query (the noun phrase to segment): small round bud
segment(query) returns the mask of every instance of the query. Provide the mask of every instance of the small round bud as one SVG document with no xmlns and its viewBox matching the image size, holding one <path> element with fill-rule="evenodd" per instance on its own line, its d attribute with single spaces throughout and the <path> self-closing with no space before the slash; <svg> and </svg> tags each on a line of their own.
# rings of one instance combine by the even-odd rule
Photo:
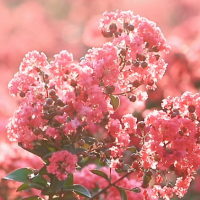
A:
<svg viewBox="0 0 200 200">
<path fill-rule="evenodd" d="M 171 114 L 171 118 L 173 118 L 177 116 L 178 114 L 179 116 L 179 112 L 180 111 L 176 110 Z"/>
<path fill-rule="evenodd" d="M 19 94 L 21 98 L 24 98 L 26 94 L 27 93 L 21 92 Z"/>
<path fill-rule="evenodd" d="M 119 55 L 120 53 L 120 55 L 125 57 L 126 56 L 126 52 L 127 52 L 125 49 L 121 49 Z"/>
<path fill-rule="evenodd" d="M 63 107 L 65 105 L 61 99 L 59 98 L 58 98 L 55 103 L 57 105 L 61 107 Z"/>
<path fill-rule="evenodd" d="M 133 87 L 135 87 L 136 88 L 140 86 L 140 81 L 136 80 L 133 82 L 132 83 Z"/>
<path fill-rule="evenodd" d="M 115 23 L 111 23 L 113 24 L 110 24 L 109 29 L 111 33 L 113 33 L 117 31 L 117 27 Z"/>
<path fill-rule="evenodd" d="M 154 81 L 152 80 L 151 80 L 147 83 L 149 86 L 153 86 L 154 85 Z"/>
<path fill-rule="evenodd" d="M 143 129 L 145 126 L 145 122 L 143 121 L 141 121 L 137 123 L 138 128 Z"/>
<path fill-rule="evenodd" d="M 58 97 L 59 96 L 55 95 L 51 97 L 55 102 L 58 98 Z"/>
<path fill-rule="evenodd" d="M 194 105 L 190 105 L 188 106 L 188 110 L 190 113 L 194 113 L 195 111 L 195 106 Z"/>
<path fill-rule="evenodd" d="M 139 62 L 135 61 L 134 60 L 133 66 L 138 67 L 139 67 Z"/>
<path fill-rule="evenodd" d="M 158 60 L 160 57 L 160 55 L 156 54 L 158 55 L 155 55 L 156 60 Z"/>
<path fill-rule="evenodd" d="M 141 66 L 143 69 L 147 67 L 147 62 L 143 62 L 142 61 Z"/>
<path fill-rule="evenodd" d="M 158 52 L 159 50 L 157 46 L 153 46 L 155 47 L 152 47 L 152 51 L 154 52 Z"/>
<path fill-rule="evenodd" d="M 114 34 L 114 35 L 116 38 L 121 35 L 121 32 L 120 31 L 116 31 Z"/>
<path fill-rule="evenodd" d="M 51 89 L 49 92 L 50 97 L 51 96 L 55 96 L 56 92 L 54 89 Z"/>
<path fill-rule="evenodd" d="M 112 37 L 113 34 L 109 31 L 104 31 L 106 32 L 102 32 L 103 36 L 106 38 Z"/>
<path fill-rule="evenodd" d="M 47 98 L 46 100 L 46 104 L 51 105 L 52 105 L 53 101 L 51 98 Z"/>
<path fill-rule="evenodd" d="M 124 23 L 123 26 L 124 29 L 128 29 L 128 23 Z"/>
<path fill-rule="evenodd" d="M 72 87 L 76 87 L 77 85 L 77 81 L 72 79 L 70 84 Z"/>
<path fill-rule="evenodd" d="M 49 104 L 45 103 L 43 106 L 43 110 L 48 110 L 50 108 Z"/>
<path fill-rule="evenodd" d="M 136 96 L 130 96 L 129 99 L 131 102 L 135 102 L 137 100 Z"/>
<path fill-rule="evenodd" d="M 80 140 L 77 142 L 79 146 L 84 146 L 85 142 L 82 138 L 81 140 Z"/>
<path fill-rule="evenodd" d="M 129 24 L 127 28 L 129 31 L 133 31 L 134 29 L 134 25 L 130 24 Z"/>
<path fill-rule="evenodd" d="M 113 84 L 112 86 L 108 86 L 106 89 L 106 91 L 109 95 L 110 94 L 115 90 L 115 86 Z"/>
</svg>

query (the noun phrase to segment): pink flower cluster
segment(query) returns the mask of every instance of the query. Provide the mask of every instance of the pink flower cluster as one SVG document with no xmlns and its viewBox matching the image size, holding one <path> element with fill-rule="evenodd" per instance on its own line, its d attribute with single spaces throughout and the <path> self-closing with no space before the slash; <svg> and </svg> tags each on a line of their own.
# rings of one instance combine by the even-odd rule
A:
<svg viewBox="0 0 200 200">
<path fill-rule="evenodd" d="M 157 176 L 163 175 L 172 172 L 177 176 L 176 182 L 174 186 L 170 185 L 167 187 L 155 186 L 154 189 L 155 192 L 160 194 L 163 198 L 168 199 L 172 197 L 172 192 L 176 193 L 179 197 L 183 197 L 183 196 L 187 191 L 189 187 L 190 183 L 194 178 L 194 175 L 198 169 L 200 164 L 200 151 L 199 138 L 200 134 L 199 129 L 199 122 L 200 94 L 192 94 L 186 91 L 180 98 L 178 97 L 172 98 L 170 97 L 164 100 L 162 104 L 164 111 L 155 111 L 149 114 L 145 119 L 145 123 L 148 128 L 148 138 L 145 142 L 142 148 L 141 153 L 142 165 L 147 169 L 157 170 Z M 162 183 L 162 180 L 158 178 L 158 183 Z"/>
<path fill-rule="evenodd" d="M 136 16 L 130 11 L 125 12 L 117 11 L 118 12 L 105 13 L 100 27 L 104 37 L 108 31 L 111 36 L 115 36 L 113 42 L 105 43 L 102 48 L 92 48 L 80 63 L 75 63 L 71 54 L 66 51 L 60 52 L 50 64 L 44 54 L 40 54 L 35 51 L 27 54 L 22 63 L 19 71 L 9 85 L 10 94 L 18 95 L 23 98 L 19 110 L 15 113 L 8 126 L 9 138 L 22 143 L 24 147 L 33 148 L 35 141 L 50 137 L 57 140 L 59 142 L 63 136 L 78 133 L 78 129 L 82 131 L 87 130 L 91 132 L 96 131 L 104 119 L 109 117 L 114 111 L 111 101 L 112 97 L 122 95 L 130 99 L 130 101 L 145 100 L 147 95 L 138 89 L 142 84 L 146 84 L 148 89 L 155 89 L 155 82 L 162 77 L 166 68 L 164 60 L 160 58 L 159 53 L 163 51 L 168 52 L 169 48 L 166 44 L 160 29 L 155 26 L 155 24 L 142 17 Z M 117 26 L 119 23 L 119 31 Z"/>
<path fill-rule="evenodd" d="M 78 157 L 65 150 L 61 150 L 63 151 L 55 152 L 53 154 L 49 159 L 50 163 L 47 167 L 47 169 L 48 173 L 55 174 L 59 180 L 65 180 L 68 176 L 69 173 L 74 173 L 75 171 L 76 165 L 78 161 Z"/>
<path fill-rule="evenodd" d="M 136 185 L 144 189 L 143 195 L 148 199 L 148 188 L 153 175 L 156 175 L 156 184 L 153 183 L 152 196 L 170 199 L 174 193 L 181 197 L 185 194 L 194 175 L 200 165 L 200 131 L 199 127 L 200 117 L 200 95 L 187 92 L 180 97 L 168 98 L 162 101 L 162 111 L 153 111 L 146 116 L 144 121 L 140 121 L 131 114 L 126 113 L 117 118 L 114 114 L 119 105 L 121 95 L 132 102 L 137 100 L 144 101 L 147 97 L 145 90 L 154 90 L 157 82 L 163 75 L 167 66 L 160 56 L 161 52 L 168 53 L 169 48 L 159 28 L 152 22 L 139 16 L 134 16 L 131 11 L 118 11 L 109 13 L 105 12 L 104 17 L 101 21 L 100 28 L 102 35 L 107 38 L 113 38 L 112 42 L 105 43 L 102 48 L 91 48 L 79 63 L 75 62 L 72 55 L 66 51 L 61 51 L 52 62 L 48 62 L 46 56 L 35 51 L 28 53 L 21 64 L 19 71 L 9 85 L 10 93 L 22 97 L 20 108 L 9 122 L 8 129 L 10 139 L 22 143 L 23 147 L 33 149 L 36 144 L 42 141 L 49 142 L 55 150 L 49 161 L 47 168 L 48 173 L 56 175 L 60 181 L 67 178 L 69 173 L 74 173 L 78 159 L 90 158 L 99 160 L 118 170 L 137 171 L 139 179 L 143 177 L 142 181 Z M 85 168 L 80 172 L 76 172 L 77 182 L 89 188 L 93 189 L 97 187 L 102 189 L 109 183 L 103 179 L 96 183 L 92 180 L 93 175 L 89 172 L 89 168 Z M 127 189 L 127 193 L 130 199 L 134 199 L 136 194 L 129 191 L 135 184 L 135 181 L 124 178 L 118 185 Z M 109 189 L 109 194 L 104 198 L 109 199 L 119 199 L 115 187 Z M 169 181 L 164 186 L 158 185 L 166 182 L 165 177 L 173 173 L 177 178 L 173 185 Z M 132 150 L 128 149 L 133 142 L 133 137 L 139 137 L 140 145 L 138 149 L 132 147 Z M 72 145 L 75 149 L 75 155 L 63 149 L 65 145 Z M 112 180 L 118 180 L 120 177 L 116 172 L 112 172 Z M 81 180 L 82 173 L 88 175 L 87 182 Z M 102 171 L 108 174 L 108 168 L 101 168 Z M 87 141 L 89 136 L 91 141 Z"/>
</svg>

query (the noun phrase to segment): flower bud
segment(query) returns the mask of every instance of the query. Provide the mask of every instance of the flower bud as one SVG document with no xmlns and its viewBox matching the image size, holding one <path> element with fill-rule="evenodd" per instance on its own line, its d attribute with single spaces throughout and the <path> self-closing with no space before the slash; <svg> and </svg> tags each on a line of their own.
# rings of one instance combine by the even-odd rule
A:
<svg viewBox="0 0 200 200">
<path fill-rule="evenodd" d="M 111 23 L 113 24 L 110 24 L 109 29 L 111 33 L 113 33 L 117 31 L 117 27 L 115 23 Z"/>
<path fill-rule="evenodd" d="M 188 110 L 190 113 L 194 113 L 195 111 L 195 106 L 194 105 L 190 105 L 188 106 Z"/>
</svg>

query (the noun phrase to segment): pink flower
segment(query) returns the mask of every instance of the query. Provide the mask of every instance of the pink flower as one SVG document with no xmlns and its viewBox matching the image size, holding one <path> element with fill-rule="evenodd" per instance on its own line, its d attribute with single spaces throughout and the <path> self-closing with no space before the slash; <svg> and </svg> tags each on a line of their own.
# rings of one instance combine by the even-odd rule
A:
<svg viewBox="0 0 200 200">
<path fill-rule="evenodd" d="M 55 174 L 59 180 L 65 180 L 68 176 L 69 173 L 74 173 L 76 168 L 76 165 L 78 161 L 78 157 L 65 150 L 63 150 L 53 153 L 53 155 L 49 159 L 50 163 L 51 164 L 47 166 L 47 169 L 48 173 Z"/>
</svg>

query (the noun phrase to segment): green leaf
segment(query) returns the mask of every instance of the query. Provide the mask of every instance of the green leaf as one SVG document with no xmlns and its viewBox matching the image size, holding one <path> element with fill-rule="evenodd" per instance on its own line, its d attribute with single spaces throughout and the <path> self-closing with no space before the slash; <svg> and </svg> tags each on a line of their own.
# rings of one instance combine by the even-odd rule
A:
<svg viewBox="0 0 200 200">
<path fill-rule="evenodd" d="M 149 183 L 151 180 L 151 176 L 148 176 L 147 173 L 144 173 L 143 178 L 143 184 L 145 185 L 149 184 Z"/>
<path fill-rule="evenodd" d="M 48 158 L 52 156 L 51 155 L 55 152 L 50 152 L 48 153 L 41 158 L 44 160 Z"/>
<path fill-rule="evenodd" d="M 135 153 L 137 152 L 137 148 L 134 146 L 130 146 L 132 147 L 129 147 L 125 150 L 130 151 L 132 152 Z"/>
<path fill-rule="evenodd" d="M 62 181 L 58 180 L 56 176 L 54 176 L 51 187 L 53 187 L 51 188 L 57 192 L 59 192 L 64 186 L 67 180 L 67 179 Z"/>
<path fill-rule="evenodd" d="M 91 144 L 97 143 L 98 142 L 95 138 L 91 137 L 86 137 L 82 138 L 84 139 L 86 143 Z"/>
<path fill-rule="evenodd" d="M 64 188 L 63 190 L 66 191 L 73 191 L 79 195 L 84 197 L 91 198 L 91 194 L 90 193 L 84 186 L 75 184 L 73 186 L 69 186 Z"/>
<path fill-rule="evenodd" d="M 19 146 L 27 151 L 28 151 L 42 158 L 43 156 L 50 152 L 52 152 L 44 146 L 42 146 L 42 142 L 40 145 L 39 143 L 34 145 L 34 149 L 30 149 L 23 147 L 22 143 L 18 143 Z"/>
<path fill-rule="evenodd" d="M 35 183 L 40 185 L 44 187 L 48 186 L 47 185 L 47 182 L 45 178 L 43 176 L 39 175 L 35 176 L 32 180 L 32 183 Z"/>
<path fill-rule="evenodd" d="M 113 95 L 109 95 L 111 99 L 111 101 L 110 102 L 113 107 L 114 110 L 118 110 L 116 109 L 118 108 L 120 104 L 120 100 L 118 96 Z"/>
<path fill-rule="evenodd" d="M 83 152 L 88 151 L 84 148 L 76 148 L 76 154 L 81 154 Z"/>
<path fill-rule="evenodd" d="M 99 170 L 95 169 L 94 170 L 90 170 L 92 173 L 97 175 L 107 180 L 108 181 L 110 181 L 109 177 L 107 176 L 108 175 L 103 172 Z"/>
<path fill-rule="evenodd" d="M 18 187 L 16 191 L 18 192 L 21 191 L 29 189 L 30 187 L 28 183 L 24 183 Z"/>
<path fill-rule="evenodd" d="M 77 200 L 77 198 L 76 198 L 74 193 L 70 191 L 69 191 L 65 193 L 63 199 L 61 200 Z"/>
<path fill-rule="evenodd" d="M 51 195 L 56 193 L 56 191 L 51 187 L 47 187 L 43 189 L 41 193 L 43 195 Z"/>
<path fill-rule="evenodd" d="M 121 200 L 127 200 L 127 195 L 124 189 L 120 187 L 116 186 L 115 186 L 118 190 L 119 191 L 121 196 Z"/>
<path fill-rule="evenodd" d="M 58 197 L 52 199 L 54 200 L 79 200 L 74 196 L 76 195 L 72 192 L 66 192 L 64 196 L 62 198 Z"/>
<path fill-rule="evenodd" d="M 43 190 L 45 187 L 43 185 L 35 183 L 29 183 L 28 186 L 29 184 L 30 188 L 34 188 L 39 190 Z"/>
<path fill-rule="evenodd" d="M 46 165 L 44 166 L 39 170 L 39 174 L 42 175 L 48 175 L 47 168 L 46 170 Z"/>
<path fill-rule="evenodd" d="M 20 168 L 22 169 L 18 169 L 10 173 L 3 178 L 1 179 L 4 180 L 12 180 L 25 183 L 29 183 L 31 181 L 28 179 L 28 175 L 33 173 L 32 170 L 31 170 L 28 168 Z"/>
<path fill-rule="evenodd" d="M 73 154 L 75 154 L 76 149 L 75 148 L 74 144 L 67 144 L 69 145 L 65 145 L 63 148 L 63 150 L 66 150 Z"/>
<path fill-rule="evenodd" d="M 32 196 L 24 198 L 21 200 L 44 200 L 44 199 L 38 196 Z"/>
<path fill-rule="evenodd" d="M 64 187 L 72 186 L 73 184 L 74 179 L 73 178 L 73 174 L 69 173 L 71 174 L 69 174 Z"/>
</svg>

